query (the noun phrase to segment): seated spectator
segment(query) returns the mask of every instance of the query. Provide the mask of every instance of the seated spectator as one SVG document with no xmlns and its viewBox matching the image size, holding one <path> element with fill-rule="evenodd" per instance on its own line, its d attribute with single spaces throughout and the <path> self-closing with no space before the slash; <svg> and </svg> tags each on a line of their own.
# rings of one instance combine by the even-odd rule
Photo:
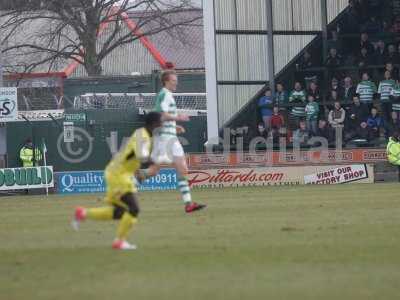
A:
<svg viewBox="0 0 400 300">
<path fill-rule="evenodd" d="M 312 60 L 311 55 L 308 51 L 305 51 L 302 58 L 301 58 L 300 62 L 298 66 L 299 69 L 302 70 L 308 69 L 314 67 L 314 64 Z"/>
<path fill-rule="evenodd" d="M 339 67 L 342 63 L 342 57 L 337 53 L 337 49 L 333 48 L 332 47 L 329 51 L 329 54 L 325 63 L 326 67 L 331 68 L 335 68 Z"/>
<path fill-rule="evenodd" d="M 267 139 L 268 139 L 268 132 L 265 128 L 263 121 L 262 123 L 259 123 L 257 129 L 257 136 L 260 137 Z"/>
<path fill-rule="evenodd" d="M 284 87 L 282 83 L 278 83 L 276 86 L 276 90 L 274 98 L 274 104 L 278 106 L 280 110 L 286 110 L 286 106 L 288 105 L 289 99 L 287 91 L 284 90 Z"/>
<path fill-rule="evenodd" d="M 396 131 L 400 131 L 400 120 L 397 112 L 392 112 L 390 120 L 387 122 L 385 122 L 386 132 L 386 137 L 392 136 L 392 134 Z"/>
<path fill-rule="evenodd" d="M 355 94 L 356 94 L 356 87 L 354 87 L 352 81 L 351 77 L 347 77 L 344 79 L 343 96 L 343 101 L 346 103 L 351 103 Z"/>
<path fill-rule="evenodd" d="M 289 102 L 292 106 L 291 113 L 292 118 L 293 116 L 296 123 L 297 125 L 300 120 L 300 119 L 305 117 L 305 113 L 306 95 L 305 91 L 303 90 L 300 82 L 296 82 L 294 90 L 290 93 L 289 98 Z"/>
<path fill-rule="evenodd" d="M 384 80 L 381 81 L 378 88 L 378 94 L 380 97 L 380 101 L 381 109 L 383 113 L 383 116 L 385 120 L 389 120 L 391 115 L 392 107 L 392 105 L 390 101 L 390 96 L 392 91 L 396 84 L 396 81 L 391 78 L 391 73 L 387 70 L 384 74 Z"/>
<path fill-rule="evenodd" d="M 332 142 L 331 138 L 332 136 L 331 131 L 326 120 L 324 119 L 320 119 L 318 123 L 318 126 L 316 134 L 317 137 L 325 138 L 328 142 L 328 144 Z"/>
<path fill-rule="evenodd" d="M 314 98 L 315 102 L 320 102 L 321 100 L 320 92 L 318 86 L 315 82 L 311 82 L 310 84 L 310 88 L 307 91 L 307 95 L 312 95 Z"/>
<path fill-rule="evenodd" d="M 299 128 L 294 131 L 292 140 L 294 145 L 300 145 L 300 147 L 302 147 L 307 146 L 310 136 L 306 128 L 306 124 L 304 121 L 300 121 L 299 124 Z"/>
<path fill-rule="evenodd" d="M 362 48 L 361 51 L 356 59 L 356 64 L 357 62 L 358 67 L 363 68 L 367 67 L 368 66 L 373 64 L 373 57 L 369 54 L 367 49 L 366 48 Z"/>
<path fill-rule="evenodd" d="M 384 41 L 380 40 L 377 43 L 375 51 L 375 56 L 374 61 L 375 59 L 375 64 L 380 65 L 384 65 L 387 54 L 386 47 Z"/>
<path fill-rule="evenodd" d="M 400 81 L 398 80 L 397 79 L 395 87 L 392 89 L 391 93 L 390 98 L 392 105 L 392 112 L 397 114 L 397 118 L 400 119 Z"/>
<path fill-rule="evenodd" d="M 371 114 L 367 120 L 367 124 L 369 129 L 370 129 L 370 133 L 371 139 L 375 139 L 380 137 L 381 133 L 384 129 L 384 123 L 383 118 L 380 117 L 376 108 L 374 106 L 371 110 Z"/>
<path fill-rule="evenodd" d="M 341 106 L 340 102 L 339 101 L 335 101 L 334 106 L 334 108 L 329 112 L 328 121 L 331 127 L 334 128 L 341 128 L 344 126 L 345 116 L 346 115 L 345 111 Z"/>
<path fill-rule="evenodd" d="M 316 135 L 317 130 L 317 126 L 319 111 L 319 106 L 315 101 L 315 99 L 313 95 L 308 95 L 308 103 L 305 108 L 306 116 L 306 127 L 308 131 L 312 136 Z"/>
<path fill-rule="evenodd" d="M 363 31 L 368 34 L 373 35 L 375 35 L 381 33 L 383 29 L 382 25 L 377 19 L 375 16 L 371 16 L 367 21 L 362 27 L 362 31 Z"/>
<path fill-rule="evenodd" d="M 385 63 L 399 64 L 400 62 L 399 58 L 399 54 L 397 52 L 395 45 L 391 44 L 388 47 L 387 55 L 386 55 L 385 59 Z"/>
<path fill-rule="evenodd" d="M 369 112 L 368 107 L 364 104 L 361 103 L 358 95 L 354 95 L 353 99 L 353 103 L 349 108 L 348 113 L 347 111 L 346 116 L 348 116 L 347 121 L 347 129 L 350 131 L 355 131 L 359 126 L 362 122 L 366 122 L 368 118 L 369 114 Z"/>
<path fill-rule="evenodd" d="M 267 89 L 264 96 L 259 99 L 258 104 L 258 108 L 259 106 L 261 116 L 265 126 L 266 130 L 269 131 L 270 127 L 270 121 L 272 114 L 272 110 L 273 102 L 270 89 Z"/>
<path fill-rule="evenodd" d="M 374 98 L 374 96 L 377 91 L 377 90 L 376 86 L 374 82 L 370 81 L 369 74 L 365 71 L 362 75 L 362 80 L 358 85 L 356 91 L 357 94 L 359 94 L 361 103 L 368 105 L 369 109 L 370 107 L 371 109 Z"/>
<path fill-rule="evenodd" d="M 345 142 L 347 143 L 351 141 L 358 140 L 362 140 L 366 142 L 369 142 L 371 139 L 370 130 L 366 122 L 361 122 L 357 127 L 351 130 L 345 134 Z"/>
<path fill-rule="evenodd" d="M 369 41 L 369 37 L 367 33 L 363 32 L 362 34 L 361 32 L 361 39 L 359 45 L 357 49 L 357 53 L 360 53 L 362 48 L 366 48 L 369 55 L 373 55 L 375 50 L 373 44 Z"/>
</svg>

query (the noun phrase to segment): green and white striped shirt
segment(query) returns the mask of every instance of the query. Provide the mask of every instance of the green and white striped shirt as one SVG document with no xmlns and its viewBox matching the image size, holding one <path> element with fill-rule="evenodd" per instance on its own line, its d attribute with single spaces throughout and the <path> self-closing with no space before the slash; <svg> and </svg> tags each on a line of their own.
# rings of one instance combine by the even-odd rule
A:
<svg viewBox="0 0 400 300">
<path fill-rule="evenodd" d="M 396 83 L 395 80 L 385 80 L 381 81 L 378 88 L 378 92 L 380 95 L 380 100 L 383 102 L 389 102 L 390 100 L 389 96 L 390 97 L 392 90 L 394 87 Z"/>
<path fill-rule="evenodd" d="M 292 115 L 298 117 L 305 117 L 306 115 L 305 108 L 306 94 L 304 90 L 299 91 L 295 90 L 293 90 L 290 94 L 289 98 L 289 102 L 293 104 L 293 106 L 291 112 Z"/>
<path fill-rule="evenodd" d="M 161 113 L 165 112 L 174 116 L 177 116 L 177 109 L 175 101 L 172 92 L 165 88 L 163 88 L 159 93 L 156 98 L 155 111 Z M 165 121 L 162 125 L 161 129 L 159 133 L 160 136 L 169 137 L 173 137 L 177 135 L 176 128 L 176 121 Z"/>
<path fill-rule="evenodd" d="M 360 102 L 363 103 L 370 103 L 373 101 L 373 97 L 374 95 L 377 91 L 375 83 L 374 83 L 371 81 L 362 81 L 358 84 L 357 88 L 356 93 L 360 95 Z"/>
<path fill-rule="evenodd" d="M 396 85 L 392 90 L 391 92 L 391 96 L 393 96 L 395 98 L 392 104 L 392 110 L 395 111 L 400 111 L 400 85 Z"/>
</svg>

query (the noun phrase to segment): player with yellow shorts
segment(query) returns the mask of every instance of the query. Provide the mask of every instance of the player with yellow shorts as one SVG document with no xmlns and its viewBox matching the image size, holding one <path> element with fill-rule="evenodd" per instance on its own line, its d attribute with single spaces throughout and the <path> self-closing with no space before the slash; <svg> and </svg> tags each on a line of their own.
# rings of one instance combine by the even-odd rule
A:
<svg viewBox="0 0 400 300">
<path fill-rule="evenodd" d="M 107 189 L 105 199 L 108 206 L 96 208 L 91 208 L 77 207 L 72 225 L 75 229 L 79 229 L 80 222 L 87 219 L 98 220 L 119 220 L 116 237 L 112 245 L 113 249 L 130 250 L 136 249 L 136 246 L 127 242 L 127 238 L 133 226 L 137 221 L 139 210 L 137 198 L 137 189 L 132 179 L 133 175 L 138 171 L 143 163 L 151 163 L 150 156 L 152 149 L 152 140 L 153 130 L 161 126 L 161 113 L 152 112 L 146 115 L 145 127 L 137 129 L 123 148 L 110 162 L 105 169 L 105 177 Z M 147 178 L 156 175 L 158 169 L 151 167 L 142 171 Z"/>
</svg>

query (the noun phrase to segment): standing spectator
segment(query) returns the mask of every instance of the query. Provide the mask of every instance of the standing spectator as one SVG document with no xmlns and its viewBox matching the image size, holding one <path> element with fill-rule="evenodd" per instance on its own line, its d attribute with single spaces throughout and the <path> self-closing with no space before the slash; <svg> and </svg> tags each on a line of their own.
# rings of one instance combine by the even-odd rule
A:
<svg viewBox="0 0 400 300">
<path fill-rule="evenodd" d="M 301 121 L 300 120 L 298 129 L 296 129 L 293 133 L 293 144 L 298 145 L 301 147 L 307 146 L 310 136 L 308 131 L 306 128 L 306 123 L 303 121 Z"/>
<path fill-rule="evenodd" d="M 287 91 L 284 90 L 284 87 L 282 83 L 278 83 L 276 86 L 276 90 L 274 98 L 274 104 L 278 106 L 280 110 L 284 110 L 285 112 L 289 101 L 289 99 Z"/>
<path fill-rule="evenodd" d="M 267 89 L 264 96 L 260 98 L 258 102 L 258 106 L 260 110 L 261 116 L 265 126 L 266 130 L 269 131 L 270 127 L 270 121 L 272 114 L 272 108 L 273 102 L 270 89 Z"/>
<path fill-rule="evenodd" d="M 386 131 L 386 136 L 387 138 L 393 134 L 393 132 L 398 131 L 400 131 L 400 120 L 398 117 L 398 116 L 397 112 L 392 112 L 391 117 L 391 119 L 387 122 L 385 123 Z"/>
<path fill-rule="evenodd" d="M 24 168 L 30 167 L 39 166 L 40 161 L 42 160 L 42 156 L 41 151 L 39 148 L 34 148 L 32 141 L 29 137 L 25 142 L 24 145 L 20 150 L 20 159 Z"/>
<path fill-rule="evenodd" d="M 338 129 L 342 130 L 343 126 L 344 128 L 345 115 L 346 115 L 345 111 L 341 106 L 341 105 L 339 101 L 336 101 L 334 104 L 334 108 L 329 112 L 328 121 L 330 125 L 333 129 Z"/>
<path fill-rule="evenodd" d="M 343 49 L 342 44 L 339 38 L 339 36 L 337 30 L 333 30 L 329 33 L 331 33 L 331 37 L 327 42 L 327 48 L 329 49 L 334 48 L 338 50 L 338 52 L 342 54 Z"/>
<path fill-rule="evenodd" d="M 385 59 L 385 63 L 399 64 L 399 56 L 396 50 L 396 49 L 395 45 L 391 44 L 388 46 L 388 50 Z"/>
<path fill-rule="evenodd" d="M 369 55 L 373 55 L 374 53 L 374 48 L 373 44 L 369 41 L 369 37 L 367 33 L 363 32 L 362 34 L 361 32 L 361 38 L 359 46 L 357 50 L 358 54 L 360 52 L 362 48 L 366 48 Z"/>
<path fill-rule="evenodd" d="M 313 95 L 308 95 L 308 103 L 305 108 L 306 116 L 306 126 L 308 131 L 312 136 L 316 135 L 317 130 L 317 126 L 319 111 L 319 105 L 314 101 L 315 99 Z"/>
<path fill-rule="evenodd" d="M 311 82 L 310 84 L 310 88 L 307 91 L 307 95 L 312 95 L 314 97 L 314 101 L 319 103 L 321 100 L 320 92 L 318 86 L 315 82 Z"/>
<path fill-rule="evenodd" d="M 384 65 L 386 59 L 387 53 L 384 41 L 383 40 L 379 40 L 377 43 L 376 49 L 375 52 L 375 64 L 380 65 Z"/>
<path fill-rule="evenodd" d="M 362 27 L 362 31 L 363 31 L 368 34 L 373 35 L 375 35 L 381 33 L 383 29 L 382 25 L 377 19 L 375 16 L 371 16 L 367 21 Z"/>
<path fill-rule="evenodd" d="M 273 110 L 273 114 L 271 118 L 271 133 L 273 140 L 274 143 L 279 143 L 279 137 L 281 137 L 283 129 L 284 123 L 284 117 L 280 114 L 279 109 L 279 107 L 275 106 L 274 106 Z"/>
<path fill-rule="evenodd" d="M 380 96 L 381 107 L 383 114 L 383 116 L 386 121 L 390 119 L 392 109 L 392 105 L 390 101 L 390 96 L 392 91 L 396 84 L 395 79 L 394 81 L 391 77 L 391 73 L 387 70 L 384 74 L 384 80 L 381 81 L 378 88 L 378 93 Z"/>
<path fill-rule="evenodd" d="M 358 84 L 357 88 L 356 93 L 360 95 L 360 99 L 361 103 L 367 104 L 369 108 L 371 108 L 373 102 L 374 96 L 377 91 L 377 90 L 376 86 L 374 82 L 370 81 L 368 72 L 367 74 L 365 71 L 362 75 L 362 81 Z"/>
<path fill-rule="evenodd" d="M 339 83 L 339 80 L 335 77 L 334 76 L 331 80 L 331 84 L 330 88 L 329 95 L 331 95 L 331 91 L 335 91 L 337 93 L 337 97 L 340 98 L 342 98 L 343 92 L 343 90 Z"/>
<path fill-rule="evenodd" d="M 289 101 L 292 106 L 291 112 L 291 116 L 293 117 L 297 124 L 299 123 L 300 119 L 305 117 L 305 110 L 306 94 L 304 90 L 303 90 L 300 82 L 296 82 L 294 90 L 290 93 L 289 100 Z"/>
<path fill-rule="evenodd" d="M 358 56 L 356 60 L 356 62 L 359 68 L 364 68 L 368 66 L 373 64 L 373 57 L 369 54 L 367 49 L 366 48 L 362 48 L 361 51 Z"/>
<path fill-rule="evenodd" d="M 353 131 L 357 129 L 362 122 L 366 122 L 368 117 L 369 113 L 368 107 L 364 104 L 361 103 L 359 98 L 358 95 L 354 95 L 353 99 L 353 103 L 346 114 L 348 117 L 347 124 L 347 128 L 349 131 Z"/>
<path fill-rule="evenodd" d="M 347 103 L 351 103 L 355 94 L 356 94 L 356 89 L 353 85 L 351 77 L 347 77 L 344 79 L 343 98 L 344 102 Z"/>
<path fill-rule="evenodd" d="M 389 71 L 391 75 L 391 78 L 395 80 L 399 78 L 398 75 L 398 69 L 395 67 L 394 67 L 393 63 L 389 62 L 385 64 L 385 67 L 384 72 L 387 71 Z"/>
<path fill-rule="evenodd" d="M 392 111 L 397 114 L 397 118 L 400 119 L 400 81 L 398 80 L 397 79 L 395 87 L 392 90 L 390 97 L 392 105 Z"/>
<path fill-rule="evenodd" d="M 332 47 L 329 51 L 329 54 L 325 63 L 326 67 L 331 68 L 333 69 L 338 67 L 342 64 L 342 60 L 341 56 L 337 53 L 337 49 L 333 48 Z"/>
<path fill-rule="evenodd" d="M 312 60 L 311 54 L 306 50 L 303 55 L 303 56 L 300 61 L 298 68 L 301 70 L 305 70 L 313 67 L 314 65 L 313 61 Z"/>
<path fill-rule="evenodd" d="M 379 138 L 379 137 L 381 133 L 384 129 L 384 122 L 382 118 L 378 115 L 378 112 L 376 108 L 374 106 L 371 110 L 371 114 L 367 120 L 367 124 L 370 130 L 371 138 L 372 139 L 374 139 Z"/>
</svg>

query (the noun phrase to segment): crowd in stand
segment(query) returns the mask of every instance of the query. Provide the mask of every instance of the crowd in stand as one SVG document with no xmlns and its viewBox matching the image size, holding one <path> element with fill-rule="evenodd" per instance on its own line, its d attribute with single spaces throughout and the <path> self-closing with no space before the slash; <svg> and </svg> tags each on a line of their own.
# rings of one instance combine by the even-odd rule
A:
<svg viewBox="0 0 400 300">
<path fill-rule="evenodd" d="M 330 143 L 334 143 L 339 137 L 344 144 L 378 145 L 386 140 L 393 130 L 400 129 L 400 86 L 398 65 L 400 64 L 400 32 L 400 17 L 388 12 L 383 2 L 372 0 L 351 0 L 341 23 L 336 26 L 327 42 L 328 52 L 324 61 L 315 60 L 307 50 L 297 65 L 303 80 L 297 79 L 292 88 L 283 82 L 277 83 L 274 94 L 268 89 L 258 102 L 260 116 L 262 120 L 258 126 L 258 135 L 272 138 L 277 141 L 284 136 L 289 142 L 297 142 L 305 146 L 312 137 L 323 137 Z M 319 67 L 327 74 L 324 82 L 315 70 Z"/>
</svg>

